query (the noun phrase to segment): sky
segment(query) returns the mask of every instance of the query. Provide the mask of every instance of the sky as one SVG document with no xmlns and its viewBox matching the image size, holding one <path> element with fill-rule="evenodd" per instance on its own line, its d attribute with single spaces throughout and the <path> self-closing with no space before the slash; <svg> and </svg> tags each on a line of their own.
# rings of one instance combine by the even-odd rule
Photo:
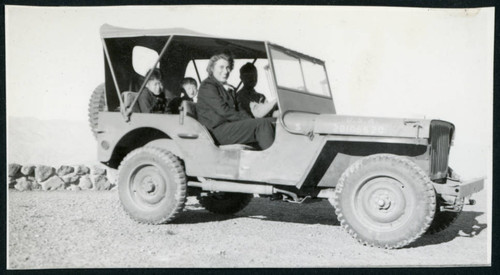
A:
<svg viewBox="0 0 500 275">
<path fill-rule="evenodd" d="M 6 87 L 7 117 L 33 117 L 44 119 L 86 120 L 89 97 L 94 88 L 104 81 L 103 52 L 98 28 L 104 24 L 130 28 L 165 28 L 180 27 L 216 36 L 269 41 L 318 58 L 325 61 L 337 114 L 352 115 L 415 118 L 435 118 L 451 121 L 458 129 L 450 161 L 460 173 L 470 176 L 491 175 L 493 83 L 494 8 L 470 9 L 432 9 L 422 8 L 273 6 L 184 6 L 88 7 L 34 7 L 6 6 Z"/>
</svg>

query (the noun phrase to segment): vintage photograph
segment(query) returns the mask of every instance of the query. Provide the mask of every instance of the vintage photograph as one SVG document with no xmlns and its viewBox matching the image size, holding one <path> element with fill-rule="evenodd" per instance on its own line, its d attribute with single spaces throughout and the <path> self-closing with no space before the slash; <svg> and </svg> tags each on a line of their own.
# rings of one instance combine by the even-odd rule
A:
<svg viewBox="0 0 500 275">
<path fill-rule="evenodd" d="M 491 199 L 492 183 L 494 8 L 455 9 L 343 6 L 159 6 L 45 7 L 5 6 L 7 157 L 7 269 L 113 268 L 350 267 L 443 267 L 491 265 Z"/>
</svg>

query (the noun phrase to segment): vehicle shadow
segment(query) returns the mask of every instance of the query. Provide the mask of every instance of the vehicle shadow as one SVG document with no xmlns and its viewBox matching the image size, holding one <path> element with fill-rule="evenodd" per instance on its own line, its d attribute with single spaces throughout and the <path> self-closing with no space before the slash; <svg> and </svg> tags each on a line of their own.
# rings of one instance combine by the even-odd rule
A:
<svg viewBox="0 0 500 275">
<path fill-rule="evenodd" d="M 470 211 L 463 211 L 459 216 L 456 221 L 443 231 L 437 233 L 432 235 L 426 234 L 410 245 L 409 244 L 408 248 L 432 245 L 444 243 L 449 242 L 458 237 L 472 238 L 480 234 L 480 232 L 487 228 L 487 224 L 478 222 L 476 218 L 484 214 L 484 212 Z"/>
<path fill-rule="evenodd" d="M 187 204 L 185 210 L 173 223 L 176 224 L 191 224 L 213 222 L 245 218 L 256 219 L 267 221 L 283 222 L 301 224 L 316 224 L 338 226 L 340 225 L 335 214 L 334 209 L 327 200 L 321 200 L 311 203 L 296 204 L 278 201 L 271 201 L 267 198 L 254 198 L 246 208 L 239 212 L 233 215 L 225 215 L 215 214 L 207 211 L 196 201 Z M 473 238 L 482 232 L 487 226 L 487 224 L 478 222 L 477 218 L 485 213 L 484 212 L 472 211 L 463 211 L 459 216 L 455 222 L 446 229 L 438 233 L 431 235 L 425 234 L 406 248 L 426 246 L 449 242 L 459 237 Z"/>
<path fill-rule="evenodd" d="M 279 201 L 272 201 L 267 198 L 253 198 L 249 205 L 241 211 L 233 215 L 223 215 L 211 213 L 206 210 L 197 202 L 186 205 L 185 211 L 172 223 L 179 224 L 185 224 L 211 222 L 242 218 L 246 218 L 257 219 L 267 221 L 285 222 L 303 224 L 339 225 L 335 213 L 333 206 L 326 200 L 318 200 L 309 203 L 297 204 Z"/>
</svg>

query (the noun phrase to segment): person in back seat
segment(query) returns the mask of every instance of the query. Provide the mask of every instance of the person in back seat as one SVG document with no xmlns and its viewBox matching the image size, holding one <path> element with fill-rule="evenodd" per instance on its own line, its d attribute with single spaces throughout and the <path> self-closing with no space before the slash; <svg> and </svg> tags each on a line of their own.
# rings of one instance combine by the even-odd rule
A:
<svg viewBox="0 0 500 275">
<path fill-rule="evenodd" d="M 143 90 L 140 94 L 138 99 L 136 103 L 133 107 L 133 112 L 146 113 L 163 113 L 167 112 L 167 102 L 165 97 L 163 93 L 163 86 L 161 80 L 161 74 L 158 69 L 154 69 L 147 83 Z"/>
<path fill-rule="evenodd" d="M 226 82 L 234 65 L 234 60 L 228 55 L 223 53 L 212 56 L 209 61 L 207 68 L 209 76 L 201 83 L 198 95 L 197 110 L 198 119 L 213 135 L 220 145 L 241 143 L 245 144 L 258 142 L 260 149 L 266 149 L 270 147 L 274 140 L 274 128 L 275 118 L 265 118 L 253 119 L 247 112 L 239 109 L 234 89 Z"/>
<path fill-rule="evenodd" d="M 178 114 L 179 112 L 179 108 L 183 100 L 194 102 L 195 98 L 198 93 L 197 84 L 196 80 L 190 77 L 187 77 L 183 79 L 181 83 L 181 87 L 180 96 L 174 98 L 170 100 L 168 104 L 168 108 L 172 114 Z"/>
</svg>

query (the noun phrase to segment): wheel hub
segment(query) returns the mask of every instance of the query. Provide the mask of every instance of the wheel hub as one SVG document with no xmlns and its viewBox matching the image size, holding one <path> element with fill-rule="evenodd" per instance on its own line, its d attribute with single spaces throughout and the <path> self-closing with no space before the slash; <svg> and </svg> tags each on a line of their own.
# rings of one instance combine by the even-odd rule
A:
<svg viewBox="0 0 500 275">
<path fill-rule="evenodd" d="M 158 203 L 166 196 L 167 186 L 166 179 L 162 173 L 160 169 L 153 165 L 143 165 L 136 168 L 132 173 L 129 182 L 130 186 L 131 194 L 133 198 L 138 204 L 146 207 L 154 205 Z"/>
<path fill-rule="evenodd" d="M 384 194 L 382 195 L 374 196 L 374 201 L 376 201 L 376 206 L 373 207 L 376 208 L 378 207 L 379 210 L 386 210 L 390 209 L 392 202 L 391 198 L 388 195 Z"/>
<path fill-rule="evenodd" d="M 405 216 L 407 216 L 406 209 L 407 204 L 406 200 L 406 196 L 404 192 L 404 185 L 399 181 L 393 178 L 387 177 L 377 177 L 368 180 L 363 184 L 360 187 L 357 192 L 355 201 L 356 209 L 359 215 L 364 221 L 374 229 L 379 228 L 391 228 L 403 222 Z"/>
<path fill-rule="evenodd" d="M 143 190 L 147 193 L 154 193 L 154 192 L 156 188 L 156 183 L 150 178 L 152 177 L 147 177 L 143 185 Z"/>
</svg>

